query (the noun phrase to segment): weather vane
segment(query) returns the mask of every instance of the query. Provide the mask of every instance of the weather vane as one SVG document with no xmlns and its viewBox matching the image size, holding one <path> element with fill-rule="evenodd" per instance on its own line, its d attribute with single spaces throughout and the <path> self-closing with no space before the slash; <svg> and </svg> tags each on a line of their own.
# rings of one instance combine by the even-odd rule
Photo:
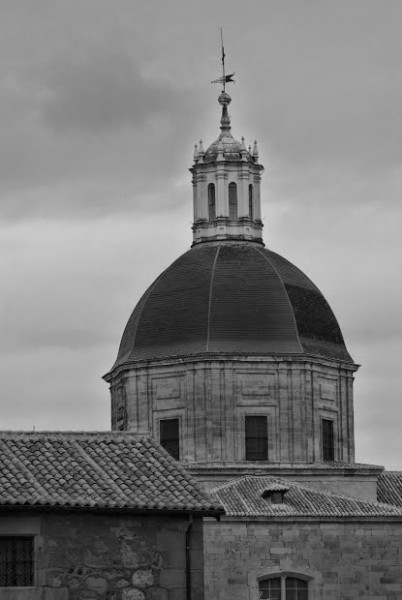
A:
<svg viewBox="0 0 402 600">
<path fill-rule="evenodd" d="M 223 92 L 225 92 L 225 89 L 226 83 L 234 83 L 233 77 L 235 74 L 234 72 L 230 74 L 226 75 L 225 70 L 225 54 L 223 40 L 223 35 L 222 28 L 220 28 L 221 39 L 222 59 L 222 72 L 223 72 L 222 76 L 217 79 L 214 80 L 210 83 L 222 83 L 223 85 Z"/>
</svg>

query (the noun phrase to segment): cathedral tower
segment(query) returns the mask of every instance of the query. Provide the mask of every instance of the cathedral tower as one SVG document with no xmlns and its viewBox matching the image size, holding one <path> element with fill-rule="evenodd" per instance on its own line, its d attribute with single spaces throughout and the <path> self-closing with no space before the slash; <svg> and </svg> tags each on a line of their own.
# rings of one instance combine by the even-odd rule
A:
<svg viewBox="0 0 402 600">
<path fill-rule="evenodd" d="M 222 111 L 219 137 L 204 151 L 202 143 L 196 146 L 192 168 L 194 215 L 192 248 L 181 256 L 152 283 L 135 308 L 124 331 L 116 362 L 105 378 L 110 385 L 113 429 L 131 430 L 152 434 L 173 456 L 187 464 L 198 477 L 224 478 L 229 474 L 254 471 L 269 466 L 354 462 L 353 375 L 357 368 L 347 350 L 335 316 L 322 294 L 312 281 L 290 262 L 265 247 L 262 238 L 260 187 L 263 168 L 259 161 L 257 143 L 247 149 L 243 139 L 239 142 L 232 135 L 228 109 L 231 97 L 224 91 L 218 96 Z"/>
</svg>

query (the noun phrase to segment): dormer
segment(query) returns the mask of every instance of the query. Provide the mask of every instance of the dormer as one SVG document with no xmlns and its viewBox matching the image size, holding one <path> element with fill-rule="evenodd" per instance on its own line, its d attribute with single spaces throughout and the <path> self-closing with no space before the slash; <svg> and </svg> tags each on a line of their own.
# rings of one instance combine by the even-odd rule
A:
<svg viewBox="0 0 402 600">
<path fill-rule="evenodd" d="M 277 483 L 273 483 L 264 489 L 261 495 L 263 498 L 268 500 L 272 504 L 279 505 L 284 504 L 284 500 L 285 494 L 289 491 L 290 487 L 283 484 Z"/>
</svg>

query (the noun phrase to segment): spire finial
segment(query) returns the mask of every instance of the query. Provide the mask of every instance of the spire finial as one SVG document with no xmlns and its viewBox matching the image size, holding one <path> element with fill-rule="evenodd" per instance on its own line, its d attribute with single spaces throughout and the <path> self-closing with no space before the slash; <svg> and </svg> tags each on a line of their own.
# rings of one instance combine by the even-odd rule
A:
<svg viewBox="0 0 402 600">
<path fill-rule="evenodd" d="M 231 127 L 229 114 L 228 113 L 228 106 L 231 102 L 231 98 L 226 92 L 222 91 L 218 99 L 219 104 L 222 106 L 221 127 L 221 132 L 230 132 Z"/>
</svg>

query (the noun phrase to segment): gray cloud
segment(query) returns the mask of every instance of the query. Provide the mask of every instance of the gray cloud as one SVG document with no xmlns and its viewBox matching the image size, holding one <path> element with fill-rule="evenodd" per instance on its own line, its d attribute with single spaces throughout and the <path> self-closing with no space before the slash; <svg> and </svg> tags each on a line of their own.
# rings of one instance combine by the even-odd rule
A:
<svg viewBox="0 0 402 600">
<path fill-rule="evenodd" d="M 65 57 L 55 61 L 48 67 L 46 75 L 46 92 L 42 107 L 44 119 L 56 132 L 65 133 L 75 132 L 81 136 L 87 133 L 101 136 L 103 132 L 110 134 L 123 127 L 133 130 L 152 127 L 152 122 L 163 116 L 171 118 L 172 109 L 177 99 L 171 89 L 163 82 L 148 80 L 141 74 L 138 66 L 131 57 L 126 54 L 102 46 L 95 48 L 73 61 Z M 102 142 L 106 141 L 101 137 Z"/>
<path fill-rule="evenodd" d="M 261 161 L 267 166 L 263 182 L 265 238 L 269 246 L 299 265 L 321 289 L 336 313 L 352 356 L 363 365 L 356 378 L 356 411 L 358 459 L 395 465 L 393 454 L 402 454 L 398 435 L 399 361 L 402 345 L 400 322 L 400 237 L 402 179 L 401 164 L 401 3 L 381 0 L 332 1 L 254 0 L 250 3 L 205 0 L 202 4 L 150 0 L 146 3 L 100 0 L 34 3 L 23 0 L 3 5 L 0 26 L 0 215 L 0 263 L 3 286 L 1 371 L 4 397 L 13 399 L 2 410 L 2 427 L 109 428 L 108 386 L 99 378 L 112 365 L 127 317 L 144 290 L 169 263 L 190 246 L 191 195 L 190 167 L 194 141 L 202 137 L 206 146 L 219 134 L 218 88 L 208 85 L 220 73 L 219 22 L 224 24 L 228 68 L 236 71 L 237 84 L 230 88 L 234 135 L 259 140 Z M 383 431 L 393 431 L 395 443 L 390 446 Z"/>
</svg>

